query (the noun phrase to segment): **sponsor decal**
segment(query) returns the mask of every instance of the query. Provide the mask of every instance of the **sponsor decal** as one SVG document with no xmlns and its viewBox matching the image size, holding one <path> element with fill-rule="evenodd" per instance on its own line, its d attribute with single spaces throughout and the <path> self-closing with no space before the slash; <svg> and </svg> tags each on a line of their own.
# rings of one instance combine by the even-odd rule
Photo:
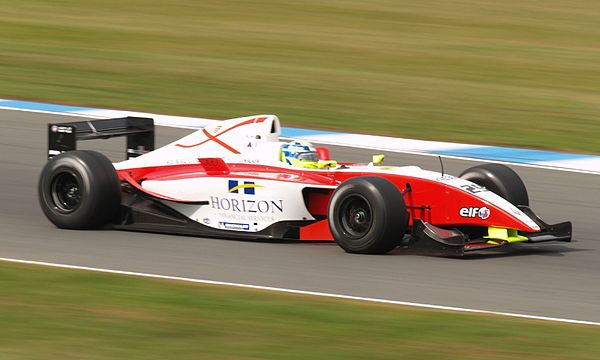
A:
<svg viewBox="0 0 600 360">
<path fill-rule="evenodd" d="M 461 188 L 473 194 L 475 194 L 483 192 L 488 191 L 488 189 L 482 186 L 475 184 L 464 184 L 466 185 L 461 185 Z"/>
<path fill-rule="evenodd" d="M 441 176 L 437 178 L 436 179 L 436 180 L 441 182 L 451 180 L 455 178 L 454 176 L 450 175 L 445 175 Z"/>
<path fill-rule="evenodd" d="M 187 164 L 198 163 L 198 160 L 194 160 L 178 159 L 169 159 L 167 160 L 166 161 L 167 166 L 168 165 Z"/>
<path fill-rule="evenodd" d="M 232 230 L 250 230 L 250 225 L 245 223 L 241 223 L 223 222 L 219 222 L 219 226 L 222 228 Z"/>
<path fill-rule="evenodd" d="M 240 182 L 236 180 L 229 180 L 228 183 L 228 192 L 231 193 L 239 193 L 239 189 L 243 189 L 243 193 L 247 195 L 255 195 L 255 189 L 258 188 L 262 188 L 265 186 L 255 184 L 255 182 L 253 181 L 244 181 L 242 185 Z"/>
<path fill-rule="evenodd" d="M 240 160 L 242 161 L 240 162 L 251 164 L 257 164 L 259 163 L 259 159 L 253 159 L 245 158 Z"/>
<path fill-rule="evenodd" d="M 227 219 L 236 221 L 255 222 L 272 222 L 276 221 L 276 217 L 272 215 L 256 214 L 232 213 L 221 212 L 217 216 L 222 219 Z"/>
<path fill-rule="evenodd" d="M 486 207 L 464 207 L 459 210 L 460 217 L 471 218 L 479 217 L 483 220 L 485 220 L 489 218 L 491 214 L 491 210 Z"/>
<path fill-rule="evenodd" d="M 522 211 L 518 209 L 515 207 L 511 207 L 510 209 L 513 214 L 518 215 L 523 215 Z"/>
<path fill-rule="evenodd" d="M 149 151 L 146 151 L 144 146 L 140 146 L 136 149 L 132 148 L 128 148 L 127 151 L 128 154 L 141 155 L 142 155 L 148 152 Z"/>
<path fill-rule="evenodd" d="M 51 132 L 58 133 L 64 133 L 71 134 L 73 131 L 73 127 L 69 126 L 64 126 L 52 125 L 51 128 Z"/>
<path fill-rule="evenodd" d="M 270 214 L 283 213 L 283 200 L 260 200 L 238 199 L 210 196 L 210 204 L 212 209 L 234 212 L 247 213 Z"/>
<path fill-rule="evenodd" d="M 296 180 L 300 179 L 300 176 L 292 174 L 277 174 L 276 178 L 280 180 Z"/>
</svg>

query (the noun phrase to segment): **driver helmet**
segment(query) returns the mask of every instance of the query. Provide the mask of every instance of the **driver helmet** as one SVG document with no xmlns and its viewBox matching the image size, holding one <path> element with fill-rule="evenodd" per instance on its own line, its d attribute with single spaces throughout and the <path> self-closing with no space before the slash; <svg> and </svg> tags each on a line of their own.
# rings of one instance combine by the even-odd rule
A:
<svg viewBox="0 0 600 360">
<path fill-rule="evenodd" d="M 310 142 L 303 140 L 295 140 L 283 145 L 281 149 L 281 161 L 293 166 L 308 168 L 318 168 L 318 157 L 316 149 Z"/>
</svg>

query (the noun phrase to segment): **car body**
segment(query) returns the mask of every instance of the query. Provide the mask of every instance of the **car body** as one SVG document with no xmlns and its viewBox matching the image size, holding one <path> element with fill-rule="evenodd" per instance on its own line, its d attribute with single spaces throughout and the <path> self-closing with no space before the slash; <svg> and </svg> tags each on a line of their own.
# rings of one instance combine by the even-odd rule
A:
<svg viewBox="0 0 600 360">
<path fill-rule="evenodd" d="M 40 180 L 40 201 L 47 216 L 59 227 L 74 228 L 95 227 L 69 222 L 68 218 L 79 211 L 61 207 L 60 192 L 65 189 L 62 198 L 67 199 L 69 192 L 78 194 L 78 202 L 93 197 L 96 174 L 79 169 L 74 159 L 62 160 L 62 165 L 50 165 L 74 152 L 77 140 L 124 135 L 128 138 L 128 160 L 111 164 L 118 180 L 118 206 L 106 205 L 104 212 L 116 212 L 105 221 L 120 229 L 206 236 L 219 238 L 309 241 L 337 241 L 347 252 L 366 253 L 384 253 L 398 246 L 429 254 L 462 255 L 468 251 L 492 248 L 515 242 L 571 241 L 571 223 L 547 225 L 529 209 L 526 191 L 517 175 L 509 169 L 495 165 L 473 170 L 477 179 L 491 171 L 491 178 L 506 176 L 503 191 L 489 191 L 496 186 L 486 180 L 474 181 L 413 166 L 388 166 L 380 163 L 382 156 L 367 164 L 341 163 L 329 159 L 329 151 L 323 147 L 318 148 L 319 167 L 314 169 L 301 168 L 282 162 L 279 119 L 273 115 L 259 115 L 216 122 L 154 151 L 152 119 L 128 118 L 57 124 L 49 124 L 49 160 Z M 56 181 L 61 172 L 73 175 L 71 180 Z M 524 192 L 519 200 L 509 201 L 514 192 Z"/>
</svg>

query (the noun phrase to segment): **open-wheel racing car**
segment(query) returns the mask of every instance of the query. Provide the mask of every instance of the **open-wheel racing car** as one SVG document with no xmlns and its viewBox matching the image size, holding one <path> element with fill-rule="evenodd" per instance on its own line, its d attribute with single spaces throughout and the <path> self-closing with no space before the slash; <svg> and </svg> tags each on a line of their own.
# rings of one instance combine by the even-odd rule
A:
<svg viewBox="0 0 600 360">
<path fill-rule="evenodd" d="M 152 119 L 134 117 L 53 124 L 48 125 L 48 161 L 43 169 L 39 182 L 39 200 L 46 217 L 59 228 L 76 229 L 92 229 L 109 226 L 119 229 L 204 236 L 218 238 L 334 241 L 348 253 L 384 254 L 399 246 L 428 254 L 460 256 L 466 252 L 497 247 L 515 242 L 571 241 L 572 223 L 546 224 L 530 210 L 527 191 L 521 179 L 513 170 L 501 164 L 488 164 L 471 167 L 457 177 L 412 166 L 383 166 L 381 156 L 375 156 L 369 164 L 339 163 L 330 159 L 326 147 L 314 147 L 306 141 L 280 142 L 280 124 L 277 116 L 265 115 L 216 122 L 161 148 L 154 150 L 154 125 Z M 114 137 L 127 136 L 127 160 L 114 164 L 99 152 L 76 150 L 77 140 Z"/>
</svg>

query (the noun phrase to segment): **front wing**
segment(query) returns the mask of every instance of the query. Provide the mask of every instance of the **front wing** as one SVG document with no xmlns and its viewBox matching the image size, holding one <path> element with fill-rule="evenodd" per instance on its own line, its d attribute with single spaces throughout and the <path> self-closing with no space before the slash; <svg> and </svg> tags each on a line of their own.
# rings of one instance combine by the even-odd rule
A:
<svg viewBox="0 0 600 360">
<path fill-rule="evenodd" d="M 508 229 L 501 229 L 491 228 L 489 235 L 471 240 L 468 235 L 456 229 L 449 230 L 440 228 L 417 219 L 414 221 L 410 238 L 402 246 L 420 253 L 430 255 L 453 256 L 462 256 L 470 252 L 495 248 L 514 243 L 536 243 L 552 241 L 571 242 L 572 236 L 572 222 L 567 222 L 552 224 L 547 224 L 542 220 L 529 208 L 525 206 L 518 207 L 540 227 L 540 232 L 519 232 Z"/>
</svg>

